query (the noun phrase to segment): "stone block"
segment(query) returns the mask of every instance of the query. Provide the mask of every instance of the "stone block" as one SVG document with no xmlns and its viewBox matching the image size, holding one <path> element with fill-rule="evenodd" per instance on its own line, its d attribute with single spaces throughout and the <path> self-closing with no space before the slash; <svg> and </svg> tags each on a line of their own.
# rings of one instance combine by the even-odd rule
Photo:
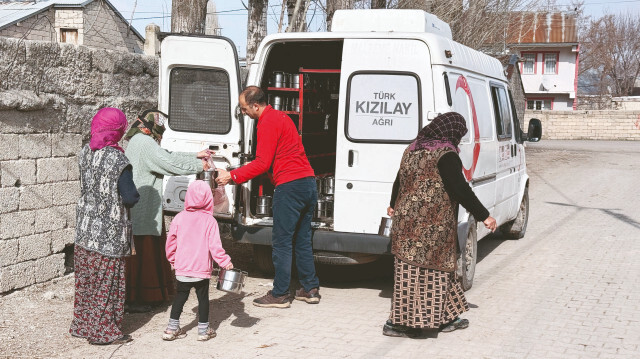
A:
<svg viewBox="0 0 640 359">
<path fill-rule="evenodd" d="M 18 209 L 20 198 L 20 190 L 15 187 L 7 187 L 5 188 L 0 188 L 0 213 L 5 213 L 12 212 Z"/>
<path fill-rule="evenodd" d="M 65 247 L 74 243 L 75 239 L 75 228 L 67 228 L 51 232 L 51 248 L 53 253 L 59 253 L 64 250 Z M 0 256 L 2 255 L 0 252 Z"/>
<path fill-rule="evenodd" d="M 61 229 L 66 227 L 67 220 L 66 219 L 66 206 L 57 206 L 48 208 L 35 211 L 35 227 L 34 229 L 36 233 L 41 233 Z"/>
<path fill-rule="evenodd" d="M 71 181 L 78 181 L 80 177 L 79 172 L 78 160 L 75 156 L 73 157 L 68 157 L 66 162 L 67 164 L 67 170 L 68 180 Z"/>
<path fill-rule="evenodd" d="M 76 226 L 76 214 L 77 204 L 72 204 L 65 206 L 64 213 L 67 228 L 75 228 Z"/>
<path fill-rule="evenodd" d="M 23 186 L 20 190 L 20 210 L 24 210 L 48 208 L 52 206 L 53 190 L 55 185 L 51 184 L 44 184 L 42 185 L 33 185 Z"/>
<path fill-rule="evenodd" d="M 0 267 L 2 267 L 14 264 L 17 262 L 18 252 L 18 239 L 10 239 L 6 240 L 0 240 Z"/>
<path fill-rule="evenodd" d="M 52 156 L 57 157 L 64 157 L 76 155 L 80 151 L 82 147 L 82 137 L 80 134 L 60 133 L 52 136 Z"/>
<path fill-rule="evenodd" d="M 0 160 L 17 160 L 19 157 L 19 135 L 7 134 L 0 134 Z"/>
<path fill-rule="evenodd" d="M 8 213 L 0 215 L 0 238 L 4 239 L 21 237 L 31 235 L 35 233 L 35 211 L 18 211 L 16 212 Z"/>
<path fill-rule="evenodd" d="M 50 232 L 23 237 L 18 239 L 18 253 L 17 262 L 22 262 L 47 256 L 51 254 L 51 232 Z"/>
<path fill-rule="evenodd" d="M 19 143 L 20 158 L 27 159 L 42 158 L 51 157 L 52 141 L 50 135 L 46 134 L 31 134 L 20 136 Z"/>
<path fill-rule="evenodd" d="M 35 283 L 35 269 L 34 262 L 24 262 L 9 266 L 0 268 L 0 292 L 4 293 L 10 290 L 22 288 L 31 285 Z"/>
<path fill-rule="evenodd" d="M 59 206 L 77 203 L 80 195 L 80 181 L 73 181 L 71 182 L 63 182 L 57 183 L 53 185 L 53 205 Z"/>
<path fill-rule="evenodd" d="M 19 160 L 17 161 L 6 161 L 0 162 L 0 183 L 3 187 L 14 186 L 18 187 L 22 185 L 31 184 L 36 184 L 36 160 Z"/>
<path fill-rule="evenodd" d="M 63 157 L 59 157 L 55 158 L 45 158 L 37 160 L 37 179 L 38 183 L 47 183 L 65 181 L 68 179 L 68 159 Z"/>
<path fill-rule="evenodd" d="M 36 260 L 34 267 L 34 279 L 36 283 L 44 282 L 60 276 L 64 275 L 65 271 L 65 254 L 61 253 Z"/>
</svg>

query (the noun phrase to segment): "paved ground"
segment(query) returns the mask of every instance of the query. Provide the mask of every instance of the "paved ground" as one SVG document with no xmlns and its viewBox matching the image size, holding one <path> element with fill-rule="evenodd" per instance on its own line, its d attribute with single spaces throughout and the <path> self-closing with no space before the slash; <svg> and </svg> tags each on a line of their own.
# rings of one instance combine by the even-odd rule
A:
<svg viewBox="0 0 640 359">
<path fill-rule="evenodd" d="M 168 308 L 160 308 L 152 314 L 126 315 L 125 328 L 136 340 L 125 346 L 94 347 L 66 334 L 72 311 L 73 278 L 69 276 L 49 285 L 34 287 L 0 298 L 0 357 L 88 357 L 251 358 L 255 357 L 380 358 L 640 358 L 640 246 L 640 142 L 545 142 L 528 146 L 531 210 L 527 235 L 521 240 L 505 240 L 499 237 L 484 238 L 478 245 L 480 255 L 474 286 L 466 295 L 473 309 L 464 315 L 472 323 L 468 329 L 419 339 L 388 338 L 381 335 L 381 328 L 388 314 L 392 282 L 389 262 L 376 263 L 355 273 L 353 267 L 339 274 L 321 267 L 323 300 L 318 306 L 295 301 L 291 308 L 283 310 L 258 308 L 251 305 L 252 299 L 267 290 L 270 280 L 259 275 L 248 260 L 243 263 L 251 272 L 244 297 L 212 291 L 211 313 L 219 337 L 204 343 L 196 342 L 195 313 L 197 305 L 194 297 L 187 304 L 181 323 L 189 329 L 189 336 L 176 342 L 164 342 L 159 338 L 168 318 Z M 235 245 L 231 254 L 241 258 L 250 249 Z M 356 281 L 335 281 L 359 276 L 368 278 L 383 277 Z"/>
</svg>

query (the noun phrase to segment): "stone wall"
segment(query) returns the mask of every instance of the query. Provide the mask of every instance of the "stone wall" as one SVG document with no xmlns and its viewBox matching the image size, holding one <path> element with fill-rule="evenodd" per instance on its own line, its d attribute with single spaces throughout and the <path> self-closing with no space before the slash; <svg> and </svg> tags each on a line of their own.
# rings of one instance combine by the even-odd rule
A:
<svg viewBox="0 0 640 359">
<path fill-rule="evenodd" d="M 0 294 L 63 275 L 65 271 L 65 259 L 71 259 L 75 222 L 75 207 L 79 194 L 79 177 L 76 154 L 88 139 L 91 118 L 100 108 L 109 106 L 123 109 L 130 121 L 143 110 L 157 107 L 158 62 L 155 57 L 55 43 L 0 38 Z"/>
<path fill-rule="evenodd" d="M 541 120 L 543 131 L 543 139 L 562 140 L 640 140 L 640 130 L 634 124 L 640 115 L 640 111 L 600 110 L 578 111 L 527 111 L 525 115 L 526 121 L 531 118 L 537 118 Z M 527 131 L 527 127 L 523 127 L 523 131 Z"/>
</svg>

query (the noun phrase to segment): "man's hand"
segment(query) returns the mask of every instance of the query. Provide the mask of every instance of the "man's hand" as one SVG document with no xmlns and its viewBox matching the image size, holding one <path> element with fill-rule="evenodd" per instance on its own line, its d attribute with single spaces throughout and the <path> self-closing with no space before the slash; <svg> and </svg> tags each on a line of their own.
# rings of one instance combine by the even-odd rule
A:
<svg viewBox="0 0 640 359">
<path fill-rule="evenodd" d="M 497 225 L 496 221 L 493 217 L 489 216 L 488 218 L 483 221 L 484 224 L 486 228 L 490 229 L 493 233 L 497 229 Z"/>
<path fill-rule="evenodd" d="M 221 169 L 218 169 L 218 175 L 216 179 L 217 184 L 220 185 L 224 185 L 228 184 L 231 180 L 231 177 L 229 172 L 225 170 Z"/>
<path fill-rule="evenodd" d="M 205 149 L 197 153 L 197 158 L 208 160 L 208 158 L 212 155 L 216 153 L 208 149 Z"/>
</svg>

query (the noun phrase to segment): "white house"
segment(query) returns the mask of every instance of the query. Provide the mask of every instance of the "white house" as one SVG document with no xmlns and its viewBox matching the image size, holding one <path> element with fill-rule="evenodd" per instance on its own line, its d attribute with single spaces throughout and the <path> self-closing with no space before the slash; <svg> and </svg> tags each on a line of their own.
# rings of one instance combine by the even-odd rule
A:
<svg viewBox="0 0 640 359">
<path fill-rule="evenodd" d="M 527 110 L 575 110 L 577 106 L 577 78 L 579 62 L 579 46 L 575 13 L 523 12 L 516 12 L 510 21 L 507 38 L 507 45 L 512 53 L 518 54 L 521 60 L 520 69 L 527 102 Z"/>
</svg>

